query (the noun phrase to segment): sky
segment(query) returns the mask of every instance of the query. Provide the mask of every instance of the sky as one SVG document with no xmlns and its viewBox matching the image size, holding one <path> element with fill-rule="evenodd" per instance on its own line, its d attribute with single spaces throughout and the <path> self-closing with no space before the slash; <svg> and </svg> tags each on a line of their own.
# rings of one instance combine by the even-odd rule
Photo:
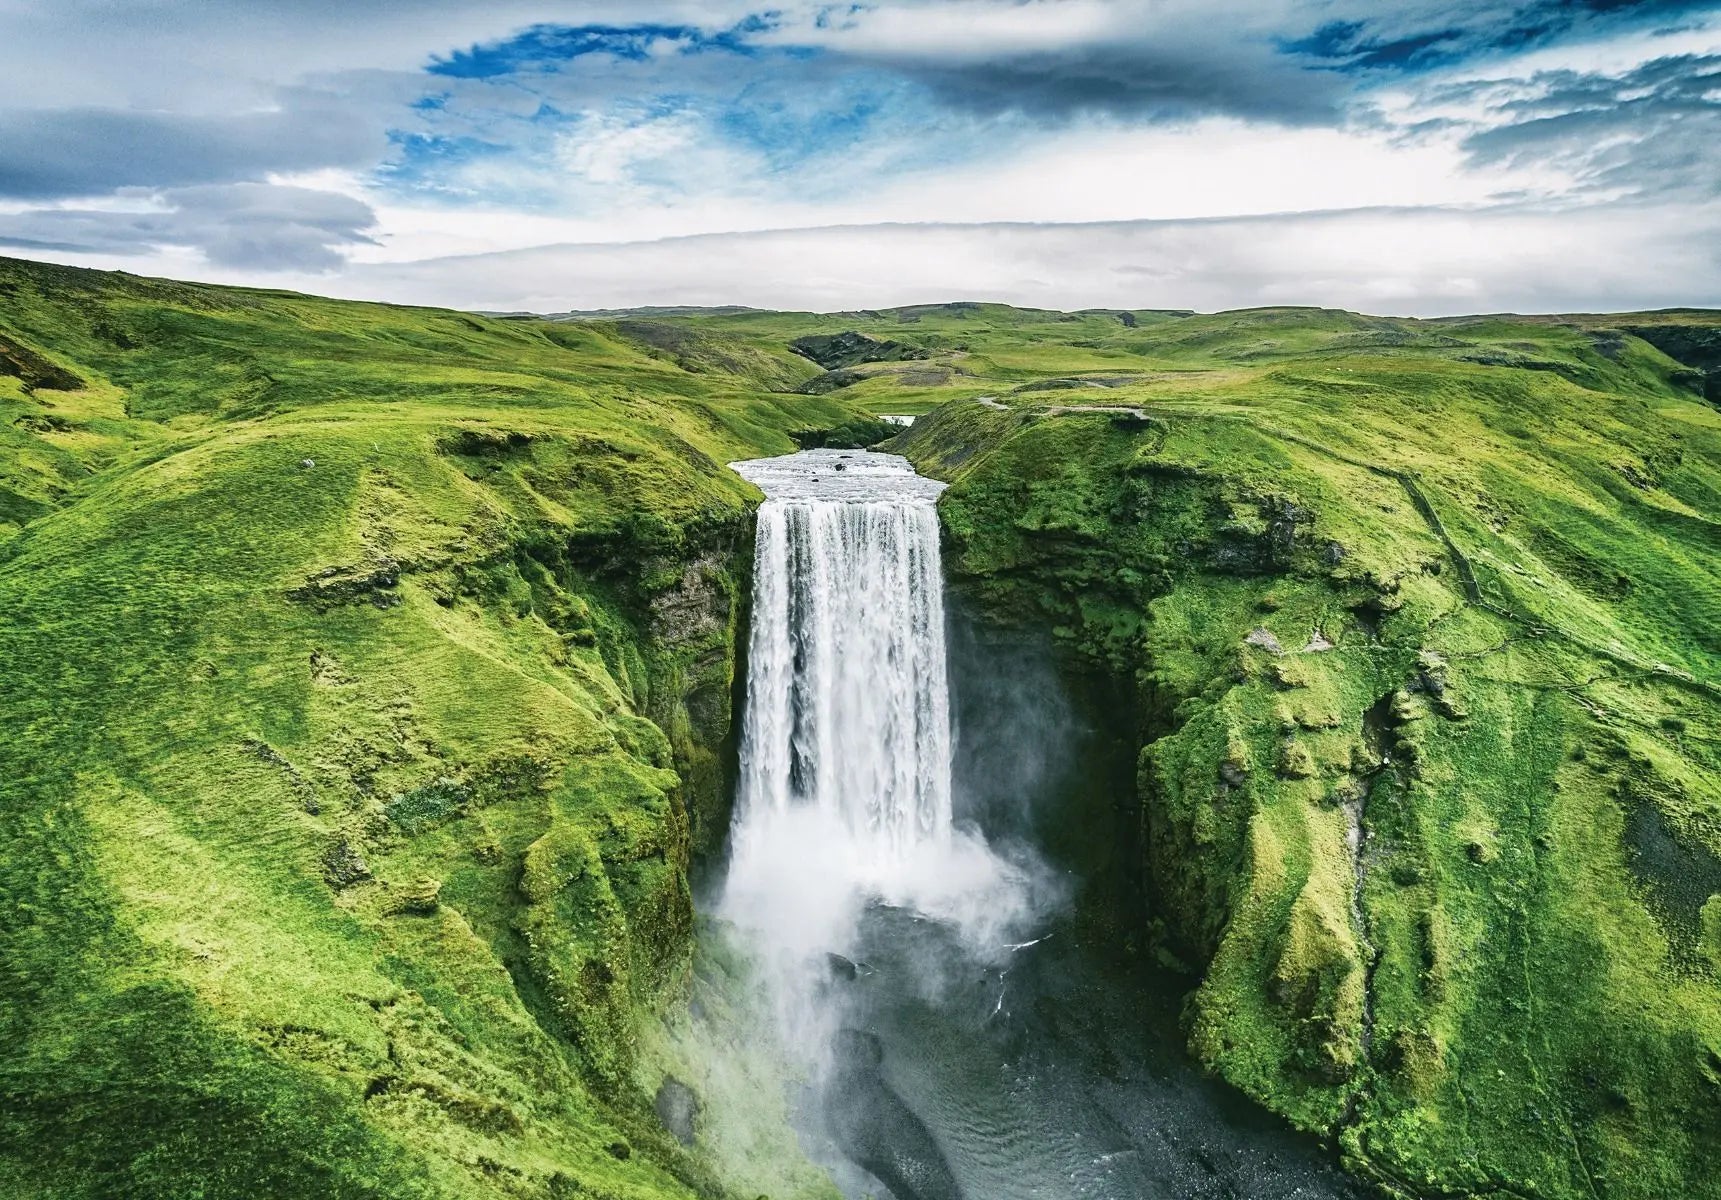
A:
<svg viewBox="0 0 1721 1200">
<path fill-rule="evenodd" d="M 1048 307 L 1221 308 L 1304 303 L 1410 316 L 1486 311 L 1602 311 L 1721 303 L 1721 0 L 879 0 L 857 3 L 489 0 L 0 0 L 0 254 L 183 278 L 487 310 L 548 312 L 664 304 L 736 304 L 824 311 L 950 300 L 993 300 Z"/>
</svg>

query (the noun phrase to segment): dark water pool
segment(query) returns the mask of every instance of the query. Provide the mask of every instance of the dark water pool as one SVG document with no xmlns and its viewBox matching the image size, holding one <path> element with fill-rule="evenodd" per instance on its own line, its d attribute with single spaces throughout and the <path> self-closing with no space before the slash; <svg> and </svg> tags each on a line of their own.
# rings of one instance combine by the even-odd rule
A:
<svg viewBox="0 0 1721 1200">
<path fill-rule="evenodd" d="M 1155 971 L 1121 967 L 1078 943 L 1072 926 L 1064 925 L 1010 954 L 1004 967 L 976 963 L 949 932 L 903 911 L 875 909 L 867 922 L 864 960 L 850 980 L 845 969 L 833 974 L 832 1002 L 844 1006 L 839 1072 L 823 1104 L 827 1136 L 852 1167 L 838 1179 L 851 1196 L 892 1195 L 897 1200 L 1017 1200 L 1234 1197 L 1263 1200 L 1362 1197 L 1319 1143 L 1295 1133 L 1223 1085 L 1204 1077 L 1183 1055 L 1174 1007 L 1179 984 Z"/>
</svg>

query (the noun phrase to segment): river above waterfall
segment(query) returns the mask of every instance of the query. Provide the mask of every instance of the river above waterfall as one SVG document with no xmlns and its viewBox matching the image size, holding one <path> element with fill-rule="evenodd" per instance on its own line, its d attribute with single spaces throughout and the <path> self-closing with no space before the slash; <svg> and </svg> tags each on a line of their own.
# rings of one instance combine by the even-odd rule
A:
<svg viewBox="0 0 1721 1200">
<path fill-rule="evenodd" d="M 891 454 L 822 450 L 732 465 L 767 494 L 759 513 L 740 772 L 729 869 L 718 910 L 745 938 L 786 1053 L 805 1079 L 794 1104 L 804 1144 L 848 1195 L 915 1200 L 1129 1200 L 1136 1197 L 1336 1198 L 1355 1194 L 1324 1151 L 1197 1072 L 1182 1054 L 1176 1011 L 1188 981 L 1152 970 L 1074 916 L 1073 896 L 1084 884 L 1028 822 L 1005 820 L 991 797 L 1048 789 L 1078 795 L 1118 792 L 1050 815 L 1050 823 L 1097 821 L 1090 838 L 1121 859 L 1131 842 L 1110 839 L 1101 812 L 1133 819 L 1128 768 L 1101 771 L 1068 722 L 1045 716 L 1063 703 L 1055 679 L 1000 654 L 950 654 L 935 501 L 945 487 Z"/>
</svg>

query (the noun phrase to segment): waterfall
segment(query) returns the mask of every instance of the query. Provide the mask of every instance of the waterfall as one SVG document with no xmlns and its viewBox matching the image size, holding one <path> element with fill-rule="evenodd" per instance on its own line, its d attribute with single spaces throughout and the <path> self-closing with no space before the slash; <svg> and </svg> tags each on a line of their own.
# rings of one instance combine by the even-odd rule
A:
<svg viewBox="0 0 1721 1200">
<path fill-rule="evenodd" d="M 739 797 L 743 820 L 760 809 L 781 812 L 800 802 L 841 819 L 857 854 L 898 859 L 922 842 L 947 836 L 951 825 L 950 732 L 938 522 L 933 504 L 940 486 L 914 476 L 903 459 L 824 453 L 738 465 L 742 474 L 768 491 L 757 521 L 755 592 Z"/>
<path fill-rule="evenodd" d="M 945 485 L 916 475 L 905 459 L 885 454 L 824 450 L 731 464 L 767 495 L 758 512 L 746 701 L 730 866 L 719 911 L 748 937 L 788 1041 L 817 1060 L 838 1020 L 825 1000 L 830 955 L 856 955 L 862 918 L 874 905 L 910 912 L 974 943 L 996 943 L 1025 905 L 1022 874 L 993 853 L 980 835 L 953 822 L 951 721 L 936 500 Z"/>
</svg>

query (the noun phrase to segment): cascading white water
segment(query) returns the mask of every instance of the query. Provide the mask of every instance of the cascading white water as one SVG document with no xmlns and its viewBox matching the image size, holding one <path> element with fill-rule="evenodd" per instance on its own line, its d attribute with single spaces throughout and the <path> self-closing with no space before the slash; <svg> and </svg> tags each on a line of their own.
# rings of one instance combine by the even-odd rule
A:
<svg viewBox="0 0 1721 1200">
<path fill-rule="evenodd" d="M 825 453 L 794 463 L 771 459 L 737 467 L 771 496 L 759 511 L 755 561 L 756 582 L 739 801 L 744 815 L 761 808 L 780 812 L 799 802 L 842 817 L 857 853 L 899 859 L 918 843 L 947 836 L 951 825 L 950 735 L 937 517 L 932 504 L 943 485 L 915 476 L 899 458 L 857 462 L 853 454 Z"/>
<path fill-rule="evenodd" d="M 951 733 L 936 499 L 945 485 L 917 475 L 901 457 L 865 452 L 809 451 L 732 466 L 767 495 L 758 515 L 747 693 L 731 863 L 721 912 L 752 937 L 790 1040 L 816 1058 L 830 1020 L 818 997 L 829 954 L 851 955 L 860 914 L 873 902 L 909 909 L 981 942 L 999 933 L 1022 908 L 1022 876 L 952 820 Z"/>
</svg>

